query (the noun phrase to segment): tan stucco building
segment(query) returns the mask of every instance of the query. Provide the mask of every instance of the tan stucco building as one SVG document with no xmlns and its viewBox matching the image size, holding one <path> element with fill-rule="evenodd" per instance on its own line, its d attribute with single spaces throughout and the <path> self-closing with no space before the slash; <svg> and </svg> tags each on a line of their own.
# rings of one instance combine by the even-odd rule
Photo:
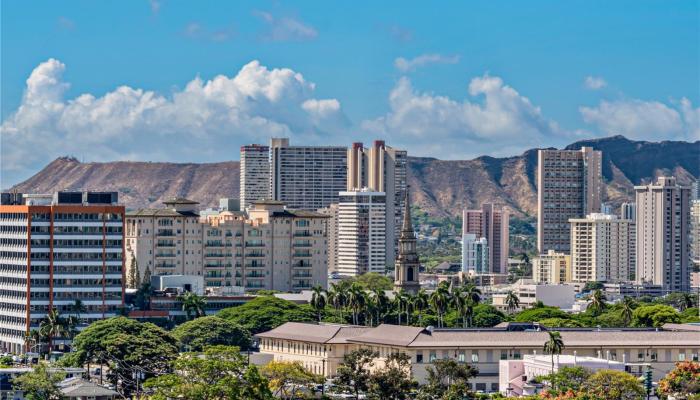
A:
<svg viewBox="0 0 700 400">
<path fill-rule="evenodd" d="M 571 258 L 568 254 L 558 253 L 553 250 L 549 250 L 546 254 L 543 254 L 533 259 L 533 281 L 537 283 L 542 283 L 555 284 L 571 282 Z"/>
</svg>

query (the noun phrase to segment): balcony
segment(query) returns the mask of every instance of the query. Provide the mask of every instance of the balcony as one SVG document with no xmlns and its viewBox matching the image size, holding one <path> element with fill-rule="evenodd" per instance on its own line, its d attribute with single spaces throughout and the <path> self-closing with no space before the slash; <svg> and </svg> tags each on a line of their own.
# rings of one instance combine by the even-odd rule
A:
<svg viewBox="0 0 700 400">
<path fill-rule="evenodd" d="M 246 242 L 245 245 L 247 247 L 256 248 L 260 248 L 265 247 L 265 244 L 261 242 Z"/>
<path fill-rule="evenodd" d="M 263 258 L 267 256 L 263 253 L 246 253 L 245 257 L 258 258 Z"/>
<path fill-rule="evenodd" d="M 245 287 L 249 289 L 261 289 L 265 288 L 265 284 L 262 282 L 246 282 L 246 283 Z"/>
<path fill-rule="evenodd" d="M 307 252 L 294 252 L 293 255 L 295 257 L 312 257 L 312 256 L 311 252 L 305 251 Z"/>
<path fill-rule="evenodd" d="M 313 235 L 309 232 L 311 231 L 295 231 L 293 234 L 294 237 L 310 237 Z"/>
<path fill-rule="evenodd" d="M 157 231 L 156 236 L 157 237 L 174 237 L 175 235 L 174 231 L 169 229 L 161 229 Z"/>
<path fill-rule="evenodd" d="M 293 243 L 293 247 L 298 248 L 305 248 L 312 247 L 312 243 L 311 243 L 307 241 L 305 242 L 295 242 Z"/>
<path fill-rule="evenodd" d="M 251 272 L 244 275 L 247 278 L 265 278 L 265 274 L 256 272 Z"/>
<path fill-rule="evenodd" d="M 245 267 L 246 269 L 251 268 L 265 268 L 265 265 L 263 264 L 245 264 Z"/>
<path fill-rule="evenodd" d="M 172 241 L 158 241 L 156 245 L 157 248 L 173 248 L 175 247 L 175 243 Z"/>
<path fill-rule="evenodd" d="M 312 266 L 310 262 L 306 261 L 300 261 L 293 263 L 292 267 L 295 268 L 311 268 Z"/>
<path fill-rule="evenodd" d="M 156 257 L 167 258 L 171 258 L 176 257 L 176 254 L 174 253 L 156 253 Z"/>
<path fill-rule="evenodd" d="M 159 263 L 155 265 L 155 268 L 175 268 L 175 264 L 173 263 Z"/>
<path fill-rule="evenodd" d="M 313 286 L 309 283 L 297 283 L 292 285 L 293 289 L 304 290 L 311 289 L 312 287 Z"/>
<path fill-rule="evenodd" d="M 307 272 L 301 272 L 297 273 L 292 274 L 292 278 L 311 278 L 312 276 L 312 274 Z"/>
<path fill-rule="evenodd" d="M 205 269 L 206 268 L 230 268 L 231 266 L 231 264 L 213 263 L 208 263 L 204 264 Z"/>
</svg>

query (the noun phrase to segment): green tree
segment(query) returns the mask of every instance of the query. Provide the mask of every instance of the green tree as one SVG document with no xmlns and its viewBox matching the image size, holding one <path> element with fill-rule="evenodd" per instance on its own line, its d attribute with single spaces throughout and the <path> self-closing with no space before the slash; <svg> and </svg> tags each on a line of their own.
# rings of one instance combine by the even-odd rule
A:
<svg viewBox="0 0 700 400">
<path fill-rule="evenodd" d="M 566 328 L 583 327 L 584 325 L 579 322 L 575 320 L 562 318 L 548 318 L 538 321 L 538 323 L 548 328 Z"/>
<path fill-rule="evenodd" d="M 416 294 L 413 299 L 413 305 L 414 309 L 418 311 L 419 319 L 419 325 L 423 327 L 423 313 L 430 305 L 429 300 L 429 296 L 425 289 L 421 288 Z"/>
<path fill-rule="evenodd" d="M 507 294 L 505 298 L 505 303 L 507 307 L 508 313 L 512 313 L 519 308 L 520 302 L 518 297 L 512 290 L 507 292 Z"/>
<path fill-rule="evenodd" d="M 153 392 L 152 399 L 157 400 L 163 400 L 177 398 L 196 400 L 272 400 L 273 397 L 269 389 L 267 380 L 261 377 L 255 366 L 248 366 L 246 360 L 240 353 L 238 348 L 230 346 L 214 346 L 205 348 L 204 353 L 182 353 L 172 364 L 172 370 L 177 373 L 168 373 L 146 380 L 143 386 Z"/>
<path fill-rule="evenodd" d="M 283 399 L 291 399 L 303 396 L 301 389 L 307 387 L 316 382 L 323 382 L 323 377 L 312 374 L 306 370 L 300 362 L 278 361 L 272 361 L 265 366 L 261 370 L 262 375 L 268 379 L 270 387 L 274 395 Z"/>
<path fill-rule="evenodd" d="M 391 302 L 384 290 L 374 290 L 372 293 L 373 300 L 376 306 L 375 313 L 376 311 L 376 317 L 377 325 L 385 321 L 386 314 L 388 313 L 391 305 Z"/>
<path fill-rule="evenodd" d="M 664 378 L 659 381 L 658 391 L 663 397 L 672 396 L 677 399 L 687 399 L 691 395 L 696 394 L 700 394 L 700 363 L 687 361 L 677 363 L 674 369 L 667 374 Z"/>
<path fill-rule="evenodd" d="M 182 305 L 182 310 L 186 313 L 187 319 L 197 318 L 205 315 L 206 303 L 206 299 L 202 296 L 200 296 L 192 292 L 186 292 L 178 297 L 178 299 Z"/>
<path fill-rule="evenodd" d="M 311 307 L 303 308 L 292 302 L 271 296 L 260 296 L 242 305 L 228 308 L 222 310 L 216 315 L 222 318 L 242 327 L 254 334 L 267 331 L 290 321 L 303 322 L 312 322 L 316 321 L 316 316 Z"/>
<path fill-rule="evenodd" d="M 351 392 L 356 400 L 358 400 L 361 394 L 367 392 L 369 388 L 371 376 L 371 370 L 374 365 L 374 359 L 378 357 L 378 353 L 367 348 L 361 348 L 344 355 L 343 361 L 337 369 L 335 382 L 341 389 Z"/>
<path fill-rule="evenodd" d="M 322 317 L 322 313 L 325 309 L 327 301 L 327 298 L 325 293 L 321 286 L 317 285 L 312 288 L 312 295 L 310 304 L 312 308 L 316 311 L 318 317 L 318 321 L 320 324 Z"/>
<path fill-rule="evenodd" d="M 600 289 L 596 289 L 592 294 L 590 298 L 590 301 L 587 307 L 587 310 L 590 310 L 593 316 L 598 316 L 605 310 L 606 306 L 606 297 L 604 293 Z"/>
<path fill-rule="evenodd" d="M 350 288 L 348 292 L 348 296 L 347 300 L 352 312 L 352 323 L 355 325 L 359 325 L 359 316 L 366 304 L 367 300 L 363 287 L 356 283 L 353 283 Z"/>
<path fill-rule="evenodd" d="M 629 326 L 632 320 L 635 307 L 636 307 L 636 302 L 632 298 L 628 296 L 624 296 L 620 306 L 621 310 L 621 315 L 623 319 L 625 326 Z"/>
<path fill-rule="evenodd" d="M 411 390 L 417 387 L 417 383 L 411 378 L 411 371 L 410 356 L 403 353 L 392 353 L 387 358 L 383 367 L 371 375 L 368 390 L 369 397 L 374 399 L 401 400 L 407 399 Z"/>
<path fill-rule="evenodd" d="M 591 371 L 579 366 L 573 367 L 562 367 L 555 373 L 540 377 L 539 380 L 548 382 L 551 387 L 556 389 L 557 392 L 561 393 L 565 393 L 569 391 L 578 392 L 591 375 Z"/>
<path fill-rule="evenodd" d="M 151 323 L 142 323 L 123 317 L 114 317 L 94 322 L 78 334 L 73 341 L 73 351 L 62 359 L 65 365 L 81 367 L 86 363 L 96 362 L 102 365 L 109 365 L 110 373 L 107 377 L 116 385 L 120 377 L 131 377 L 134 371 L 146 371 L 146 379 L 169 371 L 171 361 L 177 356 L 177 341 L 166 331 Z M 121 389 L 126 396 L 133 391 L 134 387 L 130 380 L 123 383 Z"/>
<path fill-rule="evenodd" d="M 172 330 L 171 334 L 179 343 L 181 347 L 189 351 L 201 351 L 206 347 L 217 345 L 235 346 L 243 350 L 248 350 L 251 344 L 251 336 L 249 331 L 242 327 L 217 316 L 207 316 L 183 323 Z"/>
<path fill-rule="evenodd" d="M 548 341 L 544 343 L 543 350 L 544 352 L 551 355 L 551 372 L 554 373 L 554 355 L 560 355 L 565 346 L 562 338 L 560 332 L 556 331 L 548 331 Z"/>
<path fill-rule="evenodd" d="M 339 315 L 341 320 L 345 321 L 343 309 L 347 300 L 347 285 L 342 282 L 339 284 L 332 283 L 329 288 L 327 292 L 327 301 L 336 311 Z"/>
<path fill-rule="evenodd" d="M 135 295 L 134 302 L 135 306 L 140 310 L 150 310 L 150 299 L 152 295 L 153 289 L 150 283 L 150 277 L 147 281 L 144 276 L 144 280 L 143 282 L 137 291 Z"/>
<path fill-rule="evenodd" d="M 443 327 L 444 323 L 444 316 L 446 312 L 450 302 L 450 297 L 449 284 L 446 282 L 441 282 L 436 289 L 430 296 L 429 302 L 438 315 L 438 327 Z"/>
<path fill-rule="evenodd" d="M 514 318 L 516 322 L 534 322 L 550 318 L 554 318 L 571 319 L 570 315 L 558 308 L 554 307 L 543 306 L 543 307 L 534 308 L 530 308 L 522 311 L 516 314 Z"/>
<path fill-rule="evenodd" d="M 646 393 L 640 382 L 632 375 L 625 372 L 612 370 L 599 370 L 591 375 L 582 386 L 582 392 L 596 399 L 617 400 L 634 400 L 641 399 Z"/>
<path fill-rule="evenodd" d="M 363 290 L 367 291 L 382 290 L 387 291 L 393 289 L 393 281 L 387 276 L 372 272 L 369 272 L 347 280 L 350 284 L 357 283 Z"/>
<path fill-rule="evenodd" d="M 127 281 L 128 288 L 139 288 L 139 281 L 138 266 L 136 258 L 133 253 L 130 260 L 130 266 L 129 273 Z"/>
<path fill-rule="evenodd" d="M 61 372 L 50 372 L 49 368 L 46 364 L 40 363 L 34 367 L 32 371 L 20 375 L 12 380 L 14 389 L 23 391 L 25 400 L 57 400 L 62 398 L 58 384 L 65 378 L 65 374 Z"/>
<path fill-rule="evenodd" d="M 46 338 L 49 346 L 49 351 L 53 350 L 53 339 L 66 335 L 67 329 L 67 321 L 61 316 L 56 308 L 52 308 L 40 322 L 39 329 L 40 333 Z"/>
<path fill-rule="evenodd" d="M 469 364 L 458 362 L 456 360 L 447 358 L 434 361 L 432 367 L 427 367 L 427 383 L 420 388 L 419 399 L 429 399 L 452 400 L 468 398 L 470 393 L 469 388 L 469 380 L 478 374 L 478 370 Z"/>
<path fill-rule="evenodd" d="M 633 313 L 632 322 L 633 326 L 640 327 L 660 327 L 667 323 L 680 323 L 680 314 L 671 306 L 659 304 L 642 306 L 635 309 Z"/>
</svg>

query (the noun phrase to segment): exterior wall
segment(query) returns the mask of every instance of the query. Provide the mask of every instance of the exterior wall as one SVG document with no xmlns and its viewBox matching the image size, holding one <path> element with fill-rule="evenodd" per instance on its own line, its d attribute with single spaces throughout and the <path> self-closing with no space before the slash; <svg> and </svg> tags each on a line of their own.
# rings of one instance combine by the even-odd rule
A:
<svg viewBox="0 0 700 400">
<path fill-rule="evenodd" d="M 558 307 L 564 309 L 571 309 L 575 301 L 575 291 L 573 285 L 559 284 L 545 284 L 539 285 L 525 284 L 511 286 L 512 291 L 516 294 L 519 299 L 519 309 L 525 309 L 530 307 L 539 301 L 548 306 Z M 507 293 L 494 293 L 492 296 L 492 305 L 498 309 L 503 311 L 507 310 L 506 298 Z"/>
<path fill-rule="evenodd" d="M 691 204 L 691 258 L 695 265 L 700 265 L 700 200 L 693 200 Z"/>
<path fill-rule="evenodd" d="M 509 239 L 509 213 L 505 208 L 489 203 L 484 203 L 481 210 L 463 210 L 463 222 L 462 235 L 469 234 L 474 234 L 478 238 L 485 237 L 489 246 L 489 259 L 488 264 L 490 273 L 507 273 L 508 269 Z"/>
<path fill-rule="evenodd" d="M 471 271 L 472 273 L 481 274 L 487 274 L 490 272 L 489 263 L 490 248 L 487 239 L 482 237 L 477 240 L 475 235 L 470 233 L 462 235 L 462 271 L 466 273 Z"/>
<path fill-rule="evenodd" d="M 550 249 L 547 254 L 541 255 L 533 259 L 533 280 L 537 283 L 546 283 L 553 284 L 566 283 L 571 281 L 571 259 L 569 255 L 562 253 L 557 253 Z"/>
<path fill-rule="evenodd" d="M 318 212 L 328 217 L 326 220 L 327 244 L 328 242 L 327 249 L 328 259 L 327 264 L 329 273 L 337 272 L 338 246 L 338 215 L 339 211 L 337 202 L 328 207 L 317 210 Z"/>
<path fill-rule="evenodd" d="M 584 219 L 570 219 L 571 229 L 571 252 L 572 278 L 574 282 L 587 282 L 591 281 L 606 282 L 629 282 L 634 280 L 635 264 L 636 260 L 635 253 L 635 221 L 619 219 L 614 215 L 590 214 Z"/>
<path fill-rule="evenodd" d="M 309 210 L 316 210 L 338 202 L 338 193 L 345 190 L 347 181 L 347 149 L 343 147 L 320 146 L 316 147 L 289 146 L 289 139 L 272 139 L 270 147 L 270 199 L 285 202 L 290 209 Z"/>
<path fill-rule="evenodd" d="M 584 146 L 581 150 L 538 150 L 538 170 L 537 177 L 538 199 L 538 225 L 537 230 L 538 250 L 541 255 L 550 250 L 568 253 L 570 249 L 570 235 L 569 218 L 580 218 L 588 214 L 598 212 L 601 206 L 602 152 Z"/>
<path fill-rule="evenodd" d="M 386 235 L 387 226 L 386 221 L 386 198 L 385 193 L 365 190 L 361 191 L 341 192 L 338 207 L 338 216 L 337 271 L 341 274 L 348 276 L 356 276 L 368 272 L 385 273 L 386 267 L 386 257 L 385 253 L 387 240 Z"/>
<path fill-rule="evenodd" d="M 69 314 L 75 300 L 81 300 L 86 309 L 80 316 L 80 327 L 95 321 L 116 315 L 117 309 L 123 305 L 124 279 L 124 207 L 115 205 L 54 204 L 43 206 L 26 206 L 22 205 L 0 206 L 0 322 L 0 343 L 6 351 L 20 352 L 25 350 L 25 335 L 33 329 L 38 329 L 40 321 L 54 308 L 63 315 Z M 54 344 L 68 343 L 65 338 L 55 338 Z"/>
<path fill-rule="evenodd" d="M 270 180 L 270 172 L 269 147 L 265 146 L 254 144 L 241 147 L 240 160 L 240 209 L 245 210 L 252 202 L 268 198 L 269 194 Z"/>
<path fill-rule="evenodd" d="M 690 226 L 690 188 L 678 186 L 674 177 L 660 177 L 654 185 L 635 186 L 637 207 L 636 256 L 637 274 L 636 278 L 638 283 L 650 283 L 660 285 L 667 291 L 690 291 L 690 268 L 689 264 L 690 256 L 689 232 Z"/>
</svg>

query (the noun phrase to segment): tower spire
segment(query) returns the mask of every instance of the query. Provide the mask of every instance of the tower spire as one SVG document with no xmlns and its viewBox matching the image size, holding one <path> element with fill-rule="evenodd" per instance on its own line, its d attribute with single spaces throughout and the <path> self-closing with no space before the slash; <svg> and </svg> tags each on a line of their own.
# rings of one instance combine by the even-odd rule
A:
<svg viewBox="0 0 700 400">
<path fill-rule="evenodd" d="M 416 240 L 412 226 L 408 189 L 407 187 L 405 198 L 403 223 L 399 240 L 399 250 L 395 265 L 395 279 L 394 286 L 395 290 L 405 290 L 410 293 L 415 293 L 420 289 L 419 276 L 420 263 L 418 255 L 416 251 Z"/>
<path fill-rule="evenodd" d="M 401 233 L 402 236 L 406 235 L 410 235 L 410 237 L 414 237 L 412 224 L 410 210 L 409 194 L 409 190 L 410 186 L 407 185 L 405 196 L 404 207 L 404 215 Z"/>
</svg>

